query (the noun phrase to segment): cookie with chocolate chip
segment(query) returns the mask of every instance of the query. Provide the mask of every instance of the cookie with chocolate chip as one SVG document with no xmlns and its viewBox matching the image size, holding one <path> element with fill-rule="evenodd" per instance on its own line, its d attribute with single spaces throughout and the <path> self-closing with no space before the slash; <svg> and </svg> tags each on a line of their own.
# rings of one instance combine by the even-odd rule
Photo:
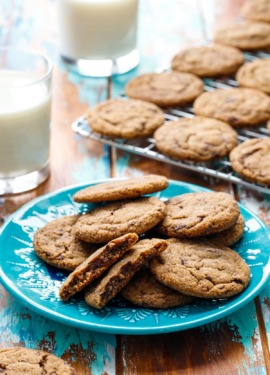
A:
<svg viewBox="0 0 270 375">
<path fill-rule="evenodd" d="M 270 95 L 270 59 L 259 59 L 248 63 L 242 66 L 238 71 L 236 75 L 236 79 L 240 85 L 240 86 L 252 88 L 260 90 Z"/>
</svg>

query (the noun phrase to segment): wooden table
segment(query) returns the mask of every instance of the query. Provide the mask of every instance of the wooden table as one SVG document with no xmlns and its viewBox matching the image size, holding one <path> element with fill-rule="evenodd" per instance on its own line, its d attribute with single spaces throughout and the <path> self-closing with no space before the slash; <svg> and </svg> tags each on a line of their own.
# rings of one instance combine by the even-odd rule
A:
<svg viewBox="0 0 270 375">
<path fill-rule="evenodd" d="M 0 4 L 0 44 L 28 46 L 47 53 L 55 62 L 53 91 L 51 154 L 51 175 L 48 181 L 33 191 L 13 197 L 0 197 L 0 219 L 3 223 L 8 216 L 23 204 L 40 195 L 69 185 L 104 178 L 157 173 L 179 181 L 186 181 L 234 194 L 239 200 L 269 224 L 270 201 L 268 197 L 220 181 L 214 185 L 205 177 L 148 159 L 135 156 L 112 149 L 97 142 L 80 138 L 71 131 L 71 122 L 97 103 L 122 91 L 126 82 L 136 74 L 154 70 L 169 62 L 174 53 L 186 46 L 199 45 L 212 36 L 214 29 L 236 19 L 243 0 L 140 0 L 139 45 L 142 61 L 138 69 L 128 74 L 110 79 L 85 79 L 67 71 L 58 56 L 57 39 L 56 0 L 2 0 Z M 95 333 L 62 325 L 41 316 L 24 307 L 0 286 L 0 347 L 20 346 L 43 349 L 56 354 L 72 364 L 76 374 L 202 374 L 254 374 L 258 375 L 270 373 L 269 347 L 270 331 L 270 284 L 262 293 L 245 307 L 223 319 L 201 327 L 180 332 L 151 336 L 130 336 Z"/>
</svg>

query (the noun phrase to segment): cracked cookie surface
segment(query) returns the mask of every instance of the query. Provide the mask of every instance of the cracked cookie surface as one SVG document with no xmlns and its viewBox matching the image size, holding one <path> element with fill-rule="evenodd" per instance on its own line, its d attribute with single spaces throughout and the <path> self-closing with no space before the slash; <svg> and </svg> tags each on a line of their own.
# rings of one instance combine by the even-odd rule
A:
<svg viewBox="0 0 270 375">
<path fill-rule="evenodd" d="M 270 25 L 265 23 L 255 22 L 246 22 L 236 23 L 221 29 L 217 31 L 214 37 L 215 42 L 231 46 L 236 47 L 243 50 L 253 50 L 262 49 L 266 48 L 270 46 Z"/>
<path fill-rule="evenodd" d="M 75 226 L 76 228 L 76 236 L 82 240 L 93 243 L 103 243 L 109 241 L 126 233 L 133 232 L 138 234 L 142 234 L 153 227 L 161 221 L 165 215 L 165 204 L 157 198 L 153 197 L 144 197 L 131 200 L 126 200 L 116 201 L 101 207 L 99 207 L 80 217 Z"/>
<path fill-rule="evenodd" d="M 238 71 L 236 75 L 236 79 L 241 86 L 258 89 L 270 95 L 270 59 L 259 59 L 248 63 L 242 66 Z"/>
<path fill-rule="evenodd" d="M 134 78 L 126 85 L 126 94 L 131 98 L 140 99 L 154 103 L 162 107 L 165 107 L 177 105 L 181 105 L 192 102 L 203 90 L 204 85 L 201 79 L 192 74 L 188 73 L 165 72 L 163 73 L 154 73 L 144 74 Z"/>
<path fill-rule="evenodd" d="M 121 291 L 121 296 L 130 302 L 136 305 L 141 307 L 154 308 L 163 308 L 174 307 L 187 304 L 193 301 L 195 299 L 190 296 L 185 295 L 174 290 L 159 282 L 150 271 L 149 269 L 142 269 L 134 275 L 128 283 Z"/>
<path fill-rule="evenodd" d="M 231 195 L 223 192 L 200 192 L 198 193 L 189 193 L 177 196 L 166 201 L 166 214 L 164 219 L 159 223 L 155 229 L 160 233 L 166 236 L 171 237 L 183 238 L 205 236 L 211 234 L 220 232 L 230 227 L 236 223 L 240 213 L 238 205 Z"/>
<path fill-rule="evenodd" d="M 218 44 L 189 48 L 175 55 L 172 61 L 172 67 L 173 71 L 192 73 L 201 77 L 209 77 L 233 74 L 244 62 L 244 57 L 241 51 L 235 48 L 219 44 Z"/>
<path fill-rule="evenodd" d="M 133 233 L 129 233 L 111 241 L 106 245 L 99 249 L 88 258 L 71 273 L 63 283 L 60 289 L 59 295 L 62 300 L 66 301 L 73 295 L 77 293 L 100 276 L 103 273 L 115 262 L 125 254 L 138 240 L 137 234 Z"/>
<path fill-rule="evenodd" d="M 163 113 L 156 105 L 139 100 L 126 99 L 110 99 L 98 105 L 88 113 L 87 120 L 92 129 L 97 132 L 106 136 L 127 139 L 149 136 L 160 126 L 164 123 L 164 118 Z"/>
<path fill-rule="evenodd" d="M 196 297 L 205 298 L 227 298 L 239 293 L 247 287 L 250 279 L 250 269 L 243 259 L 234 251 L 224 246 L 208 240 L 188 240 L 168 239 L 168 248 L 154 259 L 150 261 L 149 266 L 156 278 L 162 283 L 182 293 Z"/>
<path fill-rule="evenodd" d="M 182 118 L 177 121 L 169 122 L 158 129 L 154 134 L 154 138 L 156 142 L 156 146 L 159 151 L 170 156 L 183 160 L 203 161 L 212 160 L 227 155 L 237 144 L 237 133 L 231 126 L 218 120 L 194 116 L 193 118 Z"/>
<path fill-rule="evenodd" d="M 168 185 L 168 179 L 165 177 L 157 175 L 145 175 L 122 180 L 111 180 L 107 182 L 95 185 L 81 190 L 76 193 L 73 198 L 75 202 L 98 202 L 111 201 L 125 199 L 136 198 L 145 194 L 149 194 L 165 189 Z"/>
<path fill-rule="evenodd" d="M 263 184 L 270 185 L 270 138 L 260 139 L 255 139 L 245 141 L 235 148 L 230 154 L 230 159 L 233 170 L 237 172 L 241 176 L 246 178 L 251 181 Z"/>
<path fill-rule="evenodd" d="M 0 349 L 0 373 L 3 373 L 5 375 L 20 375 L 24 374 L 31 375 L 41 375 L 45 374 L 62 375 L 75 375 L 74 370 L 63 360 L 59 358 L 52 354 L 39 350 L 28 349 L 21 347 L 15 347 L 11 348 L 6 348 Z"/>
<path fill-rule="evenodd" d="M 241 10 L 241 13 L 243 17 L 248 19 L 251 20 L 263 22 L 270 22 L 270 4 L 269 0 L 246 0 Z"/>
<path fill-rule="evenodd" d="M 47 263 L 58 268 L 72 271 L 86 259 L 95 251 L 98 249 L 98 245 L 84 242 L 75 237 L 74 226 L 80 216 L 81 215 L 72 215 L 56 219 L 40 229 L 34 234 L 33 246 L 36 253 L 39 257 Z"/>
<path fill-rule="evenodd" d="M 239 241 L 242 237 L 244 232 L 244 227 L 245 225 L 243 216 L 240 214 L 235 224 L 231 227 L 221 232 L 215 234 L 211 236 L 209 236 L 209 239 L 213 240 L 225 246 L 230 246 L 234 244 Z"/>
<path fill-rule="evenodd" d="M 247 88 L 234 88 L 230 89 L 219 89 L 212 92 L 206 92 L 199 96 L 194 103 L 194 108 L 196 115 L 199 115 L 217 119 L 228 123 L 234 127 L 241 127 L 257 125 L 267 121 L 270 117 L 270 99 L 268 95 L 258 90 Z"/>
</svg>

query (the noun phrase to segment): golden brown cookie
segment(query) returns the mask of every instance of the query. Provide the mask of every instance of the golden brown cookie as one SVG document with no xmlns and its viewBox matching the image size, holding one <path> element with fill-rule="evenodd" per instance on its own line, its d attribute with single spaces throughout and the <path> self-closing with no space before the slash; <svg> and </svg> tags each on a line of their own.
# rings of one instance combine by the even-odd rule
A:
<svg viewBox="0 0 270 375">
<path fill-rule="evenodd" d="M 228 123 L 234 127 L 239 127 L 254 126 L 262 123 L 266 121 L 270 118 L 270 100 L 269 96 L 263 93 L 258 90 L 246 88 L 232 88 L 230 89 L 220 89 L 210 92 L 205 92 L 197 98 L 194 104 L 194 108 L 196 115 L 214 118 Z"/>
<path fill-rule="evenodd" d="M 95 209 L 84 215 L 78 220 L 75 226 L 75 232 L 77 237 L 87 242 L 94 243 L 103 243 L 109 241 L 126 233 L 133 232 L 141 234 L 153 227 L 161 221 L 165 215 L 165 203 L 154 197 L 144 197 L 131 200 L 125 200 L 117 201 Z"/>
<path fill-rule="evenodd" d="M 62 284 L 59 294 L 61 299 L 65 301 L 69 299 L 73 295 L 77 293 L 96 279 L 103 273 L 126 252 L 138 241 L 138 236 L 134 233 L 129 233 L 111 241 L 106 245 L 95 252 L 73 271 Z"/>
<path fill-rule="evenodd" d="M 141 307 L 152 308 L 158 308 L 156 309 L 174 307 L 187 304 L 193 301 L 195 299 L 190 296 L 185 295 L 160 283 L 148 269 L 142 269 L 134 275 L 128 283 L 121 291 L 121 296 L 130 302 L 136 305 Z"/>
<path fill-rule="evenodd" d="M 215 42 L 231 46 L 236 47 L 243 50 L 253 50 L 264 49 L 270 46 L 270 25 L 265 23 L 253 22 L 244 22 L 240 23 L 236 23 L 230 26 L 228 26 L 217 31 L 214 37 Z"/>
<path fill-rule="evenodd" d="M 87 288 L 85 295 L 85 299 L 88 304 L 99 309 L 105 306 L 107 302 L 117 295 L 117 294 L 129 281 L 138 270 L 151 259 L 166 249 L 167 245 L 166 241 L 158 239 L 145 239 L 134 245 L 128 253 L 108 270 L 106 274 Z"/>
<path fill-rule="evenodd" d="M 164 123 L 164 118 L 163 113 L 156 105 L 139 100 L 123 99 L 110 99 L 98 105 L 92 110 L 89 113 L 87 117 L 89 124 L 93 130 L 103 135 L 110 137 L 127 139 L 131 139 L 139 137 L 143 137 L 151 135 L 156 129 Z"/>
<path fill-rule="evenodd" d="M 98 244 L 92 244 L 81 241 L 75 237 L 74 226 L 80 216 L 81 215 L 73 215 L 56 219 L 37 231 L 34 236 L 33 245 L 35 251 L 38 256 L 47 263 L 58 268 L 72 271 L 78 266 L 94 252 L 98 249 Z"/>
<path fill-rule="evenodd" d="M 204 161 L 211 160 L 225 156 L 237 145 L 237 133 L 231 126 L 223 122 L 213 119 L 194 116 L 193 118 L 182 118 L 177 121 L 170 122 L 160 127 L 154 134 L 154 138 L 156 142 L 156 147 L 160 152 L 178 159 L 183 160 Z"/>
<path fill-rule="evenodd" d="M 263 22 L 270 22 L 270 4 L 269 0 L 245 0 L 244 4 L 241 10 L 241 13 L 244 18 L 251 20 Z"/>
<path fill-rule="evenodd" d="M 12 348 L 6 348 L 0 349 L 0 373 L 4 375 L 20 375 L 24 374 L 29 375 L 42 375 L 46 374 L 57 375 L 73 375 L 76 373 L 74 371 L 64 360 L 44 351 L 38 350 L 29 349 L 21 347 L 14 347 Z"/>
<path fill-rule="evenodd" d="M 96 202 L 111 201 L 125 199 L 136 198 L 141 196 L 145 194 L 150 194 L 157 191 L 164 190 L 168 185 L 168 180 L 166 177 L 158 175 L 145 175 L 121 180 L 111 180 L 108 182 L 103 183 L 88 187 L 77 192 L 73 197 L 74 201 L 79 202 Z"/>
<path fill-rule="evenodd" d="M 204 84 L 199 78 L 194 75 L 187 73 L 165 72 L 161 73 L 154 73 L 144 74 L 134 78 L 126 85 L 126 93 L 130 98 L 139 99 L 151 102 L 159 106 L 165 107 L 181 105 L 192 102 L 203 90 Z"/>
<path fill-rule="evenodd" d="M 236 295 L 246 288 L 250 279 L 250 269 L 243 259 L 234 251 L 213 241 L 207 240 L 170 239 L 166 250 L 150 261 L 149 266 L 151 271 L 160 282 L 182 293 L 196 297 L 205 298 L 227 298 Z"/>
<path fill-rule="evenodd" d="M 260 139 L 255 138 L 246 141 L 242 143 L 233 150 L 230 155 L 230 159 L 233 170 L 237 172 L 241 176 L 251 181 L 263 184 L 268 185 L 270 184 L 270 138 Z"/>
<path fill-rule="evenodd" d="M 259 59 L 248 63 L 242 66 L 238 71 L 236 75 L 236 79 L 241 86 L 257 89 L 262 91 L 270 95 L 270 59 Z"/>
<path fill-rule="evenodd" d="M 195 47 L 187 49 L 175 55 L 172 61 L 172 68 L 174 71 L 192 73 L 201 77 L 212 77 L 232 74 L 236 72 L 239 67 L 244 63 L 244 57 L 241 51 L 238 49 L 220 44 L 215 44 L 198 47 Z"/>
<path fill-rule="evenodd" d="M 231 227 L 225 230 L 210 236 L 209 235 L 209 239 L 211 239 L 225 246 L 230 246 L 234 244 L 239 241 L 242 237 L 244 232 L 244 227 L 245 225 L 243 216 L 240 214 L 235 224 Z"/>
<path fill-rule="evenodd" d="M 219 192 L 200 192 L 196 193 L 189 193 L 180 195 L 172 198 L 165 202 L 166 204 L 166 215 L 165 217 L 156 228 L 157 231 L 169 237 L 175 237 L 180 238 L 206 236 L 207 235 L 220 232 L 230 227 L 236 223 L 240 213 L 237 203 L 230 194 Z"/>
</svg>

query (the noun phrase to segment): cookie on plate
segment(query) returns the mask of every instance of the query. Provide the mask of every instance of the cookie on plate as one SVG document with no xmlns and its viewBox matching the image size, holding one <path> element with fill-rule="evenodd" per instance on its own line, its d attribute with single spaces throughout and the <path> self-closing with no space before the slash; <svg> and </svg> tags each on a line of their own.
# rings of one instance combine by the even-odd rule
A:
<svg viewBox="0 0 270 375">
<path fill-rule="evenodd" d="M 6 348 L 0 349 L 0 372 L 6 375 L 20 375 L 24 374 L 31 375 L 41 375 L 45 374 L 62 375 L 74 375 L 75 373 L 73 369 L 63 360 L 59 358 L 54 355 L 41 350 L 37 350 L 20 347 L 15 347 L 11 348 Z"/>
<path fill-rule="evenodd" d="M 144 100 L 155 104 L 162 107 L 165 107 L 181 105 L 192 102 L 203 90 L 204 86 L 202 80 L 190 73 L 162 72 L 164 73 L 154 73 L 144 74 L 134 78 L 126 85 L 126 94 L 131 98 Z"/>
<path fill-rule="evenodd" d="M 242 237 L 244 232 L 244 227 L 245 225 L 243 216 L 240 214 L 235 224 L 231 227 L 221 232 L 215 234 L 211 236 L 209 236 L 212 240 L 216 241 L 221 244 L 225 246 L 230 246 L 234 244 L 239 241 Z"/>
<path fill-rule="evenodd" d="M 230 194 L 219 192 L 199 192 L 197 193 L 187 193 L 172 198 L 165 202 L 166 204 L 166 213 L 165 217 L 158 225 L 155 229 L 159 232 L 169 237 L 185 238 L 190 237 L 199 237 L 220 232 L 230 227 L 236 223 L 240 213 L 237 203 Z"/>
<path fill-rule="evenodd" d="M 78 266 L 94 252 L 98 249 L 98 245 L 84 242 L 75 237 L 74 225 L 77 221 L 80 215 L 70 215 L 72 216 L 67 216 L 56 219 L 46 225 L 37 231 L 34 236 L 33 245 L 35 251 L 38 256 L 47 263 L 58 268 L 72 271 Z"/>
<path fill-rule="evenodd" d="M 159 282 L 150 271 L 149 269 L 145 268 L 136 273 L 128 283 L 121 291 L 121 296 L 125 298 L 128 301 L 138 306 L 142 307 L 151 308 L 155 308 L 159 309 L 164 308 L 174 307 L 187 304 L 193 301 L 195 299 L 193 297 L 185 295 L 174 290 Z"/>
<path fill-rule="evenodd" d="M 194 116 L 193 118 L 182 118 L 177 121 L 170 122 L 160 127 L 154 134 L 157 149 L 162 153 L 181 160 L 206 161 L 222 157 L 228 154 L 237 144 L 237 133 L 231 126 L 223 122 L 213 119 Z"/>
<path fill-rule="evenodd" d="M 244 22 L 240 23 L 236 23 L 230 26 L 228 26 L 217 31 L 214 37 L 215 42 L 231 46 L 236 47 L 243 50 L 253 50 L 264 49 L 270 46 L 270 25 L 265 23 L 253 22 Z"/>
<path fill-rule="evenodd" d="M 194 103 L 194 108 L 196 115 L 214 118 L 228 123 L 234 127 L 245 127 L 258 125 L 266 121 L 270 118 L 270 99 L 268 95 L 258 90 L 247 88 L 232 88 L 230 89 L 219 89 L 212 92 L 206 92 L 199 96 Z"/>
<path fill-rule="evenodd" d="M 236 72 L 240 66 L 244 63 L 244 57 L 241 51 L 238 49 L 220 44 L 214 44 L 203 46 L 190 48 L 180 52 L 173 57 L 171 65 L 174 71 L 192 73 L 201 77 L 212 77 L 232 74 Z"/>
<path fill-rule="evenodd" d="M 107 302 L 117 295 L 120 290 L 124 287 L 138 270 L 151 259 L 166 249 L 167 245 L 166 241 L 158 239 L 146 239 L 140 241 L 130 249 L 128 253 L 108 270 L 106 274 L 87 288 L 85 295 L 85 299 L 88 304 L 99 309 L 105 306 Z"/>
<path fill-rule="evenodd" d="M 270 4 L 269 0 L 246 0 L 241 10 L 241 13 L 244 18 L 251 20 L 263 22 L 270 22 Z"/>
<path fill-rule="evenodd" d="M 203 239 L 199 240 L 181 239 L 169 239 L 167 249 L 149 262 L 149 266 L 151 271 L 160 282 L 182 293 L 196 297 L 205 298 L 227 298 L 236 295 L 246 288 L 250 279 L 250 270 L 248 266 L 238 253 L 222 245 L 212 241 Z"/>
<path fill-rule="evenodd" d="M 158 175 L 146 175 L 120 180 L 110 180 L 109 182 L 101 183 L 96 185 L 90 186 L 77 192 L 73 197 L 74 201 L 82 203 L 83 202 L 101 202 L 135 198 L 139 197 L 145 194 L 150 194 L 158 191 L 163 190 L 168 187 L 168 180 L 166 177 Z"/>
<path fill-rule="evenodd" d="M 62 300 L 66 301 L 73 295 L 77 293 L 100 276 L 103 273 L 126 252 L 138 241 L 138 236 L 134 233 L 129 233 L 111 241 L 106 245 L 101 248 L 94 253 L 88 258 L 71 273 L 63 283 L 60 289 L 59 295 Z"/>
<path fill-rule="evenodd" d="M 238 71 L 236 75 L 236 79 L 241 86 L 257 89 L 262 91 L 270 95 L 270 59 L 259 59 L 248 63 L 242 66 Z"/>
<path fill-rule="evenodd" d="M 268 185 L 270 184 L 270 138 L 259 139 L 256 138 L 245 141 L 235 148 L 230 154 L 230 159 L 233 170 L 237 172 L 241 176 L 251 181 L 263 184 Z"/>
<path fill-rule="evenodd" d="M 76 236 L 81 240 L 92 243 L 103 243 L 109 241 L 126 233 L 133 232 L 141 234 L 152 228 L 162 220 L 165 215 L 165 204 L 157 198 L 153 197 L 144 197 L 131 200 L 126 200 L 116 201 L 101 207 L 96 208 L 80 217 L 75 226 Z"/>
<path fill-rule="evenodd" d="M 139 100 L 125 99 L 110 99 L 98 105 L 92 110 L 89 113 L 87 117 L 89 124 L 94 131 L 106 136 L 116 138 L 130 139 L 149 136 L 160 126 L 164 123 L 164 119 L 163 112 L 154 104 Z"/>
</svg>

